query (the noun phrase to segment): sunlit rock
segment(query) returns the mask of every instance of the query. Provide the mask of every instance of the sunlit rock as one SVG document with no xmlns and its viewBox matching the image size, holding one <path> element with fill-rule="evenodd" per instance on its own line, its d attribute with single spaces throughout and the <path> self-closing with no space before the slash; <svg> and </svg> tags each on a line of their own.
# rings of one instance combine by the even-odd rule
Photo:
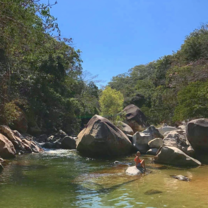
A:
<svg viewBox="0 0 208 208">
<path fill-rule="evenodd" d="M 186 167 L 193 166 L 197 166 L 201 165 L 201 162 L 189 156 L 179 149 L 175 147 L 165 146 L 163 147 L 162 147 L 158 154 L 155 156 L 154 161 L 158 163 L 162 163 L 171 165 L 180 166 L 188 166 Z"/>
<path fill-rule="evenodd" d="M 95 157 L 100 156 L 119 156 L 126 155 L 130 153 L 132 149 L 132 145 L 130 141 L 126 135 L 119 129 L 115 126 L 107 119 L 103 117 L 96 115 L 91 118 L 86 127 L 79 134 L 76 141 L 77 150 L 84 155 L 89 156 Z"/>
<path fill-rule="evenodd" d="M 199 151 L 204 150 L 202 151 L 207 151 L 208 149 L 208 119 L 204 118 L 200 118 L 202 119 L 198 119 L 190 121 L 187 125 L 187 132 L 186 130 L 187 137 L 190 143 L 194 149 L 194 150 Z"/>
<path fill-rule="evenodd" d="M 4 136 L 5 135 L 0 134 L 0 157 L 4 158 L 5 159 L 14 158 L 16 153 L 16 151 L 14 147 L 14 146 L 11 141 Z"/>
<path fill-rule="evenodd" d="M 143 173 L 135 166 L 131 166 L 127 168 L 126 173 L 129 175 L 140 175 Z"/>
<path fill-rule="evenodd" d="M 149 127 L 145 130 L 142 132 L 136 132 L 133 136 L 132 142 L 134 147 L 142 153 L 146 153 L 148 151 L 149 147 L 148 143 L 152 140 L 156 138 L 161 138 L 163 137 L 159 132 L 154 126 L 151 126 Z"/>
</svg>

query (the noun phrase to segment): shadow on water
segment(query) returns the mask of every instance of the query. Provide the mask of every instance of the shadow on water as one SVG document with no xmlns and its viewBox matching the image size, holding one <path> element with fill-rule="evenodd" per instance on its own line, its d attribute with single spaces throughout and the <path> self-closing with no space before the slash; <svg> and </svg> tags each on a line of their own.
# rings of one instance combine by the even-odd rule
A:
<svg viewBox="0 0 208 208">
<path fill-rule="evenodd" d="M 100 184 L 94 182 L 88 181 L 89 182 L 84 182 L 84 186 L 82 185 L 84 188 L 90 191 L 96 191 L 98 193 L 109 193 L 125 185 L 133 182 L 139 179 L 141 177 L 137 177 L 139 178 L 135 179 L 119 184 L 109 187 L 111 188 L 106 188 L 104 187 Z M 89 185 L 89 188 L 87 188 L 87 185 Z"/>
</svg>

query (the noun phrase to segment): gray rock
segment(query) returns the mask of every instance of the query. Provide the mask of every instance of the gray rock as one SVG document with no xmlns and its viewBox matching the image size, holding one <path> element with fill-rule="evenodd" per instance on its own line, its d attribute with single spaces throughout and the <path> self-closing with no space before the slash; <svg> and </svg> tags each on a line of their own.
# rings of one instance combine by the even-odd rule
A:
<svg viewBox="0 0 208 208">
<path fill-rule="evenodd" d="M 143 173 L 135 166 L 131 166 L 127 168 L 126 173 L 126 174 L 131 175 L 140 175 Z"/>
<path fill-rule="evenodd" d="M 132 142 L 134 147 L 142 153 L 146 153 L 148 151 L 149 147 L 148 143 L 152 140 L 159 137 L 160 138 L 164 137 L 159 133 L 159 131 L 153 126 L 148 127 L 146 130 L 145 130 L 142 132 L 141 133 L 137 132 L 133 135 L 133 140 Z"/>
<path fill-rule="evenodd" d="M 151 148 L 153 149 L 149 149 L 146 153 L 146 154 L 155 155 L 157 154 L 158 150 L 158 148 Z"/>
<path fill-rule="evenodd" d="M 98 157 L 101 156 L 117 156 L 126 155 L 130 153 L 132 149 L 132 144 L 126 135 L 119 129 L 115 126 L 107 119 L 97 115 L 94 115 L 87 124 L 86 128 L 85 128 L 80 132 L 76 141 L 76 146 L 78 151 L 82 154 L 86 156 Z"/>
<path fill-rule="evenodd" d="M 148 142 L 149 147 L 152 148 L 159 148 L 163 146 L 163 139 L 159 138 L 156 138 Z"/>
<path fill-rule="evenodd" d="M 66 149 L 76 149 L 76 141 L 73 137 L 67 136 L 65 136 L 61 141 L 61 148 Z"/>
<path fill-rule="evenodd" d="M 200 118 L 202 119 L 198 119 L 190 121 L 187 125 L 187 127 L 186 131 L 187 137 L 190 143 L 194 149 L 195 150 L 199 152 L 202 151 L 208 151 L 208 119 L 204 118 Z"/>
<path fill-rule="evenodd" d="M 127 134 L 131 135 L 135 134 L 134 133 L 131 127 L 127 124 L 123 122 L 119 121 L 117 124 L 117 127 L 127 135 Z"/>
<path fill-rule="evenodd" d="M 184 131 L 180 130 L 176 130 L 168 132 L 167 133 L 163 140 L 164 146 L 176 147 L 183 151 L 185 153 L 191 156 L 194 154 L 194 150 L 189 142 L 186 138 L 186 135 Z"/>
<path fill-rule="evenodd" d="M 171 177 L 177 179 L 181 181 L 190 181 L 190 180 L 187 176 L 179 175 L 170 175 Z"/>
<path fill-rule="evenodd" d="M 143 112 L 136 106 L 132 104 L 127 106 L 126 106 L 123 111 L 125 113 L 126 117 L 126 121 L 128 125 L 132 128 L 134 132 L 141 130 L 143 128 L 144 128 L 148 126 L 147 119 Z"/>
<path fill-rule="evenodd" d="M 154 161 L 158 163 L 168 164 L 170 165 L 181 166 L 185 166 L 189 167 L 194 166 L 199 166 L 202 164 L 199 161 L 189 156 L 179 149 L 175 147 L 165 146 L 163 147 L 162 147 L 158 154 L 155 156 Z"/>
</svg>

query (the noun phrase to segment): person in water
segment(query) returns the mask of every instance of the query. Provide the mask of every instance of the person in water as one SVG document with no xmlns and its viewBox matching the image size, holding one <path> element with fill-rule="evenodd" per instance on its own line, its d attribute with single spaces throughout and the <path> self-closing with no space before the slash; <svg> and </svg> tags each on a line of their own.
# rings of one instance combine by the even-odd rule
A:
<svg viewBox="0 0 208 208">
<path fill-rule="evenodd" d="M 139 153 L 141 152 L 137 151 L 135 159 L 134 159 L 136 167 L 139 169 L 143 168 L 144 172 L 146 170 L 145 163 L 145 161 L 140 159 L 141 158 L 139 158 L 141 154 Z"/>
</svg>

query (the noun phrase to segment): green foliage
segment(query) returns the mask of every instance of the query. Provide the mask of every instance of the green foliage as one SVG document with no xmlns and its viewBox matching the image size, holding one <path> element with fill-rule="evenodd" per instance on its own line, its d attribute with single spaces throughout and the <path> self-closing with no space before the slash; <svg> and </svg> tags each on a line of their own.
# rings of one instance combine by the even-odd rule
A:
<svg viewBox="0 0 208 208">
<path fill-rule="evenodd" d="M 4 124 L 9 125 L 13 125 L 14 120 L 16 120 L 18 118 L 19 114 L 19 110 L 17 106 L 16 107 L 15 103 L 11 102 L 10 103 L 6 103 L 4 106 L 3 112 L 4 118 L 3 120 Z"/>
<path fill-rule="evenodd" d="M 178 92 L 178 96 L 177 97 L 178 101 L 178 105 L 175 109 L 174 115 L 174 119 L 175 121 L 179 121 L 192 118 L 203 117 L 208 117 L 208 81 L 204 82 L 201 82 L 197 81 L 199 82 L 194 82 L 185 87 Z"/>
<path fill-rule="evenodd" d="M 117 115 L 123 108 L 123 104 L 124 100 L 122 93 L 116 90 L 109 87 L 106 87 L 103 91 L 101 95 L 99 100 L 101 112 L 101 116 L 102 115 L 105 117 L 113 118 L 112 117 Z"/>
<path fill-rule="evenodd" d="M 8 123 L 12 123 L 16 116 L 15 109 L 11 103 L 15 100 L 22 99 L 27 106 L 21 104 L 21 108 L 27 115 L 29 123 L 29 127 L 38 126 L 42 131 L 47 132 L 60 129 L 60 128 L 69 133 L 79 133 L 82 117 L 91 116 L 97 111 L 98 103 L 98 89 L 94 83 L 86 84 L 82 77 L 82 70 L 80 54 L 80 50 L 75 50 L 71 45 L 72 39 L 62 38 L 56 20 L 50 13 L 50 9 L 52 5 L 41 4 L 39 0 L 29 0 L 31 1 L 20 0 L 16 1 L 2 0 L 0 3 L 0 123 L 4 124 L 6 119 Z"/>
<path fill-rule="evenodd" d="M 203 25 L 201 28 L 196 30 L 187 36 L 179 51 L 171 55 L 165 56 L 153 62 L 151 62 L 145 65 L 138 65 L 130 69 L 127 73 L 116 76 L 109 82 L 109 86 L 124 93 L 125 105 L 134 104 L 141 108 L 147 117 L 149 123 L 157 124 L 165 122 L 165 123 L 174 124 L 174 122 L 189 118 L 198 117 L 207 117 L 207 93 L 206 88 L 208 76 L 208 25 Z"/>
</svg>

